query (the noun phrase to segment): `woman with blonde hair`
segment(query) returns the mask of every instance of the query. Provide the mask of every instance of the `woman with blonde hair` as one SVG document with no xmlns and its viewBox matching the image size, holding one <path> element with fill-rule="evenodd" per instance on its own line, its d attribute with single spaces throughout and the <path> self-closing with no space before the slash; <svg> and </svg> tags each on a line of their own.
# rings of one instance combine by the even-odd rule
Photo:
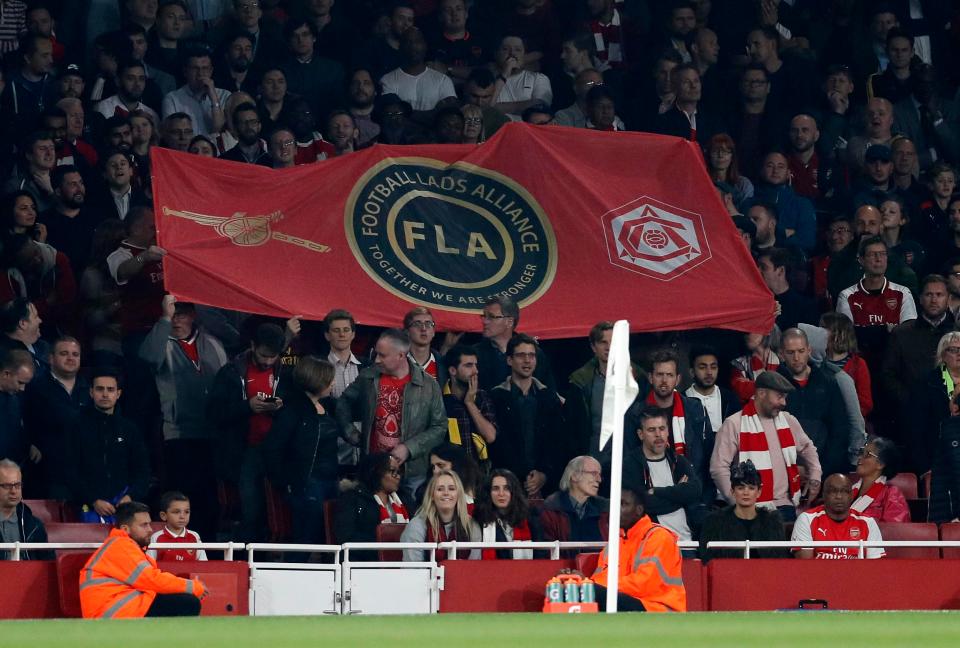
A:
<svg viewBox="0 0 960 648">
<path fill-rule="evenodd" d="M 424 495 L 422 505 L 401 536 L 401 542 L 420 543 L 435 543 L 455 541 L 468 542 L 478 542 L 482 539 L 479 525 L 469 516 L 464 488 L 458 475 L 453 471 L 442 470 L 435 473 L 428 483 Z M 403 550 L 403 561 L 422 562 L 428 559 L 429 555 L 427 551 L 416 549 Z M 480 558 L 480 550 L 470 550 L 457 552 L 457 558 L 475 560 Z M 437 550 L 436 557 L 438 561 L 446 558 L 446 551 Z"/>
<path fill-rule="evenodd" d="M 485 139 L 482 109 L 478 106 L 471 104 L 466 104 L 460 109 L 464 119 L 463 138 L 461 143 L 477 144 L 482 143 Z"/>
</svg>

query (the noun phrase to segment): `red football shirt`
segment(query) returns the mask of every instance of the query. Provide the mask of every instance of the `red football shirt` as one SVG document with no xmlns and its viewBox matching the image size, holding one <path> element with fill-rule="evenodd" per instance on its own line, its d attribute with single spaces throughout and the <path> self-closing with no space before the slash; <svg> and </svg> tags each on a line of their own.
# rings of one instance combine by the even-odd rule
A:
<svg viewBox="0 0 960 648">
<path fill-rule="evenodd" d="M 876 521 L 872 518 L 861 516 L 851 512 L 843 522 L 837 522 L 828 517 L 822 506 L 801 513 L 797 518 L 791 539 L 802 541 L 878 541 L 882 540 Z M 814 552 L 815 559 L 859 559 L 859 547 L 815 547 Z M 865 554 L 867 559 L 882 558 L 885 554 L 884 548 L 865 548 Z M 794 548 L 793 551 L 798 551 L 803 548 Z"/>
<path fill-rule="evenodd" d="M 252 363 L 248 363 L 245 382 L 246 395 L 248 399 L 259 395 L 264 398 L 275 396 L 274 368 L 261 370 Z M 249 423 L 248 436 L 247 440 L 249 445 L 256 446 L 263 442 L 269 431 L 272 424 L 272 418 L 269 414 L 261 413 L 251 415 Z"/>
</svg>

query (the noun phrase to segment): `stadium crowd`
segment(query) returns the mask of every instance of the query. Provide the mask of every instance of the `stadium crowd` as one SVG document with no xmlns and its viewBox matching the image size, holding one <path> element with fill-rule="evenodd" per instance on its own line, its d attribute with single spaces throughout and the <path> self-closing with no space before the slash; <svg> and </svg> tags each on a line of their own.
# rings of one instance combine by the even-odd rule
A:
<svg viewBox="0 0 960 648">
<path fill-rule="evenodd" d="M 960 196 L 955 165 L 960 164 L 960 3 L 941 0 L 349 0 L 0 0 L 0 174 L 6 189 L 0 211 L 0 538 L 35 541 L 44 531 L 22 498 L 66 501 L 82 521 L 111 521 L 119 504 L 147 501 L 164 521 L 163 542 L 210 540 L 322 542 L 374 541 L 382 523 L 404 524 L 403 541 L 601 540 L 608 532 L 610 453 L 598 447 L 606 366 L 614 313 L 583 313 L 585 339 L 541 342 L 522 331 L 521 311 L 508 297 L 486 302 L 478 331 L 439 331 L 427 307 L 396 314 L 397 329 L 371 330 L 336 303 L 323 321 L 276 320 L 184 302 L 166 294 L 151 197 L 150 150 L 156 146 L 275 169 L 312 163 L 376 144 L 481 144 L 509 121 L 608 131 L 644 131 L 686 138 L 701 145 L 706 169 L 777 304 L 775 329 L 754 334 L 699 330 L 634 336 L 632 348 L 640 395 L 627 413 L 623 479 L 631 506 L 682 540 L 700 540 L 704 559 L 732 553 L 705 549 L 709 539 L 783 540 L 790 524 L 794 539 L 880 537 L 876 521 L 911 521 L 911 504 L 890 480 L 900 471 L 931 479 L 929 511 L 913 510 L 914 521 L 948 522 L 960 517 L 960 330 Z M 523 559 L 533 550 L 464 551 L 470 559 Z M 796 557 L 848 558 L 845 550 L 810 549 Z M 290 529 L 275 521 L 289 509 Z"/>
</svg>

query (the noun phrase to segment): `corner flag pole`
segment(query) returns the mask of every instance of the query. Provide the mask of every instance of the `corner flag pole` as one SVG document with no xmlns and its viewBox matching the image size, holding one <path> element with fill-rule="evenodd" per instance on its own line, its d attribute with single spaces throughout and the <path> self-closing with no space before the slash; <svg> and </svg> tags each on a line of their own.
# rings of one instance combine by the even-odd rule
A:
<svg viewBox="0 0 960 648">
<path fill-rule="evenodd" d="M 612 440 L 611 487 L 607 556 L 608 574 L 606 608 L 607 613 L 617 613 L 617 601 L 619 576 L 620 516 L 619 495 L 621 491 L 624 424 L 624 415 L 638 394 L 639 388 L 632 374 L 629 347 L 629 321 L 621 320 L 614 325 L 605 379 L 600 441 L 599 445 L 600 451 Z"/>
</svg>

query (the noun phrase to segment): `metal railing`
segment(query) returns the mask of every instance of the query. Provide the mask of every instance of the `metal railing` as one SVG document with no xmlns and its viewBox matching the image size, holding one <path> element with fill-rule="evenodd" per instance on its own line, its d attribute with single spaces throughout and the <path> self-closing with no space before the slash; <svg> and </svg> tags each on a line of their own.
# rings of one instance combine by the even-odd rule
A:
<svg viewBox="0 0 960 648">
<path fill-rule="evenodd" d="M 822 541 L 805 541 L 801 540 L 779 541 L 745 541 L 711 541 L 706 544 L 708 549 L 744 549 L 744 558 L 749 560 L 751 549 L 775 548 L 806 549 L 827 548 L 858 548 L 858 558 L 866 559 L 865 548 L 960 548 L 960 541 L 924 540 L 836 541 L 832 540 Z"/>
</svg>

